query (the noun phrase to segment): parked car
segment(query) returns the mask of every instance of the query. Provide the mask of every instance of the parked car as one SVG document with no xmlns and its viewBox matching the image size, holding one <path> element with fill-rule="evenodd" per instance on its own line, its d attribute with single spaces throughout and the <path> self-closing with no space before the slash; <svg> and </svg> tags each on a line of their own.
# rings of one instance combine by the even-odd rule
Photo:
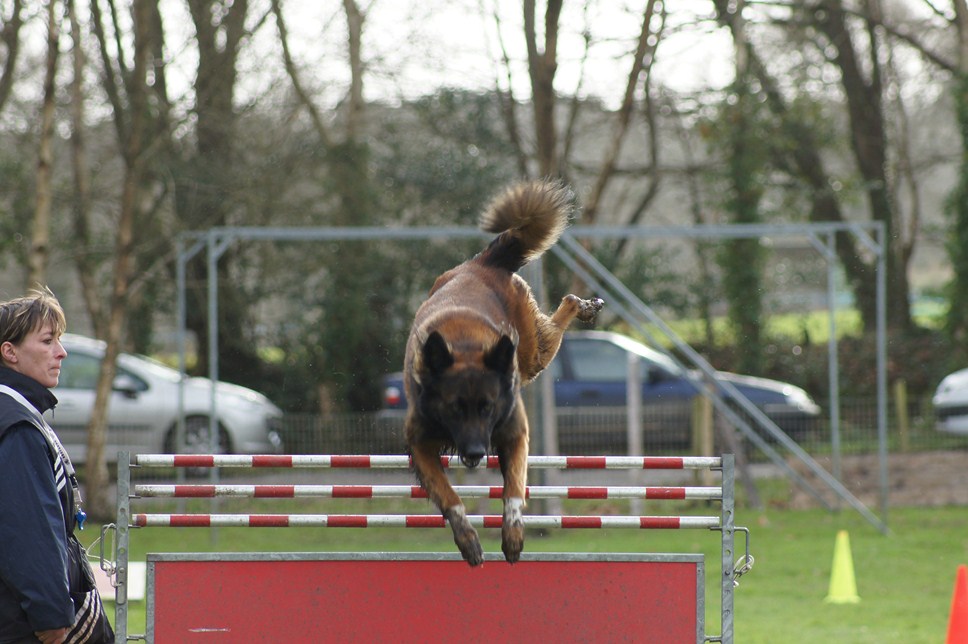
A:
<svg viewBox="0 0 968 644">
<path fill-rule="evenodd" d="M 644 445 L 648 448 L 670 447 L 688 447 L 691 443 L 691 402 L 697 394 L 698 374 L 683 369 L 667 356 L 631 338 L 616 333 L 600 331 L 576 331 L 566 333 L 558 354 L 548 369 L 553 379 L 561 451 L 577 453 L 607 445 L 611 449 L 624 449 L 626 440 L 626 408 L 629 353 L 638 356 L 641 371 Z M 779 381 L 718 371 L 719 378 L 730 383 L 780 427 L 794 438 L 802 438 L 816 427 L 822 410 L 802 388 Z M 406 406 L 401 373 L 394 373 L 384 378 L 384 407 L 387 413 L 402 413 Z"/>
<path fill-rule="evenodd" d="M 940 382 L 932 399 L 936 422 L 936 430 L 956 434 L 968 434 L 968 369 L 963 369 L 948 375 Z"/>
<path fill-rule="evenodd" d="M 182 376 L 178 371 L 148 357 L 121 353 L 117 360 L 117 371 L 110 400 L 106 453 L 109 461 L 114 462 L 120 449 L 137 453 L 172 453 L 175 449 L 175 436 L 178 418 L 178 387 Z M 104 342 L 72 334 L 65 334 L 61 340 L 68 354 L 63 363 L 58 387 L 54 391 L 59 403 L 46 416 L 57 432 L 72 460 L 83 463 L 86 459 L 87 428 L 94 406 L 96 384 L 105 350 Z M 216 389 L 216 409 L 219 432 L 218 451 L 222 453 L 282 453 L 282 443 L 278 429 L 281 425 L 282 412 L 261 393 L 239 386 L 218 381 Z M 184 378 L 185 452 L 210 453 L 211 380 L 204 378 Z"/>
</svg>

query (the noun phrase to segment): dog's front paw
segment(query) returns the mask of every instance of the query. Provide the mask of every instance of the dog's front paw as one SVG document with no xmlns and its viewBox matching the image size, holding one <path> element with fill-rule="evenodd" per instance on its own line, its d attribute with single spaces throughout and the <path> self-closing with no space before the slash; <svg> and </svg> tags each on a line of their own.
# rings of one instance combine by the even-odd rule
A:
<svg viewBox="0 0 968 644">
<path fill-rule="evenodd" d="M 484 563 L 483 550 L 478 537 L 476 530 L 468 524 L 465 530 L 454 530 L 454 540 L 464 560 L 473 568 Z"/>
<path fill-rule="evenodd" d="M 576 317 L 583 322 L 590 322 L 594 320 L 599 312 L 604 307 L 604 301 L 600 298 L 593 298 L 588 300 L 582 299 L 579 300 L 579 308 Z"/>
<path fill-rule="evenodd" d="M 516 563 L 520 558 L 524 543 L 524 525 L 522 509 L 524 504 L 521 498 L 510 498 L 505 501 L 504 514 L 502 524 L 502 548 L 506 561 L 511 564 Z"/>
<path fill-rule="evenodd" d="M 444 514 L 452 529 L 455 542 L 463 558 L 472 568 L 482 564 L 484 560 L 483 551 L 477 532 L 467 519 L 463 506 L 455 506 L 447 510 Z"/>
</svg>

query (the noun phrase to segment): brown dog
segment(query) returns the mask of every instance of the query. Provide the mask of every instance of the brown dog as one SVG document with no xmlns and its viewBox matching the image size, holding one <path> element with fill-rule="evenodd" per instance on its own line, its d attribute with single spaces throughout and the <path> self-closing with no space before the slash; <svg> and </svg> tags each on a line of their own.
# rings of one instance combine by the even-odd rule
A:
<svg viewBox="0 0 968 644">
<path fill-rule="evenodd" d="M 556 243 L 569 220 L 569 192 L 557 183 L 539 181 L 512 186 L 489 205 L 480 219 L 481 229 L 499 234 L 482 253 L 440 276 L 417 312 L 406 349 L 404 369 L 405 390 L 409 403 L 404 433 L 418 479 L 451 526 L 455 542 L 464 558 L 472 567 L 483 563 L 483 552 L 476 532 L 468 520 L 461 500 L 452 487 L 441 464 L 440 454 L 456 452 L 467 467 L 474 467 L 491 451 L 497 454 L 504 479 L 502 547 L 507 562 L 517 562 L 524 544 L 523 511 L 526 487 L 529 428 L 519 389 L 544 370 L 558 351 L 563 333 L 574 318 L 591 322 L 603 305 L 601 299 L 587 300 L 568 294 L 551 317 L 541 313 L 527 283 L 515 272 Z"/>
</svg>

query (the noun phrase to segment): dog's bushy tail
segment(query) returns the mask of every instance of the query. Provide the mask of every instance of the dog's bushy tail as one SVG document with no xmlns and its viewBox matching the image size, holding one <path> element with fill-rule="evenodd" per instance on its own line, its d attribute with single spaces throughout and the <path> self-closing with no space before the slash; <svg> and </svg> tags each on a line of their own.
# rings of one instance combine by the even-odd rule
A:
<svg viewBox="0 0 968 644">
<path fill-rule="evenodd" d="M 482 230 L 499 234 L 476 259 L 483 263 L 515 272 L 530 261 L 538 257 L 555 244 L 571 219 L 573 196 L 571 191 L 558 181 L 539 180 L 514 185 L 492 200 L 481 216 L 479 223 Z"/>
</svg>

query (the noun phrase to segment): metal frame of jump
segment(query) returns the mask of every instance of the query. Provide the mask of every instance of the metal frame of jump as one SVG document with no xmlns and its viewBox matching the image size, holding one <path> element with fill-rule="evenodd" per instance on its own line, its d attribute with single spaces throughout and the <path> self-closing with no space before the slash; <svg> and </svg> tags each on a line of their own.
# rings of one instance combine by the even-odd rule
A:
<svg viewBox="0 0 968 644">
<path fill-rule="evenodd" d="M 698 529 L 720 532 L 721 635 L 705 634 L 705 570 L 702 554 L 559 553 L 526 555 L 513 568 L 489 553 L 485 568 L 471 570 L 456 553 L 260 553 L 148 554 L 147 633 L 128 635 L 128 572 L 131 531 L 144 527 L 242 527 L 443 528 L 447 524 L 440 514 L 165 514 L 131 513 L 131 499 L 244 497 L 251 498 L 426 498 L 426 493 L 417 485 L 236 485 L 132 484 L 131 468 L 217 468 L 410 469 L 409 457 L 389 455 L 135 455 L 119 453 L 117 522 L 102 529 L 102 560 L 106 532 L 114 530 L 114 565 L 108 567 L 116 587 L 116 640 L 166 641 L 177 634 L 206 632 L 206 641 L 235 641 L 241 629 L 298 627 L 299 623 L 326 625 L 328 636 L 347 626 L 347 600 L 360 604 L 365 615 L 385 608 L 399 613 L 364 620 L 365 628 L 342 633 L 359 642 L 379 635 L 421 638 L 448 630 L 442 612 L 453 612 L 466 620 L 466 609 L 480 615 L 481 596 L 498 598 L 487 619 L 502 618 L 474 635 L 490 639 L 500 628 L 541 642 L 541 634 L 578 638 L 586 620 L 600 621 L 611 635 L 623 632 L 640 637 L 655 629 L 680 628 L 674 641 L 689 641 L 733 643 L 734 587 L 752 565 L 747 528 L 735 526 L 734 456 L 708 457 L 590 456 L 530 456 L 529 468 L 567 470 L 708 470 L 721 472 L 720 487 L 617 486 L 528 486 L 529 499 L 639 499 L 722 503 L 719 516 L 556 516 L 528 515 L 525 521 L 528 528 L 567 529 Z M 465 498 L 501 498 L 502 486 L 467 485 L 454 488 Z M 501 515 L 478 515 L 468 517 L 477 528 L 501 528 Z M 441 456 L 442 465 L 449 469 L 464 469 L 457 457 Z M 735 560 L 735 532 L 745 534 L 743 555 Z M 499 469 L 498 458 L 488 457 L 487 471 Z M 412 583 L 426 584 L 410 594 L 400 590 Z M 535 606 L 539 607 L 511 615 L 514 606 Z M 419 597 L 417 603 L 399 603 L 401 597 Z M 281 594 L 286 600 L 266 600 Z M 266 592 L 273 583 L 279 592 Z M 247 583 L 232 583 L 233 576 Z"/>
</svg>

